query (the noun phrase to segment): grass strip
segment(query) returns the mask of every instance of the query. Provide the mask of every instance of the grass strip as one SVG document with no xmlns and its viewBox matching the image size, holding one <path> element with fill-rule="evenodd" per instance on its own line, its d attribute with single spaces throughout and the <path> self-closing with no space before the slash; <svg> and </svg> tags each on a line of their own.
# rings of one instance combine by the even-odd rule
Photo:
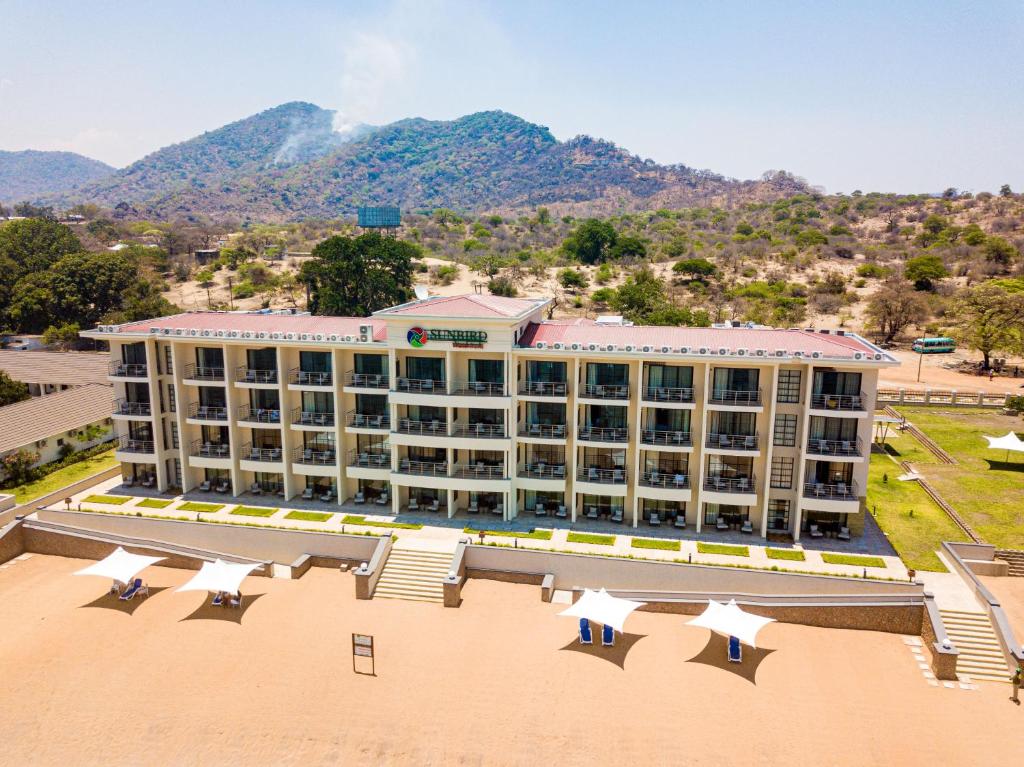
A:
<svg viewBox="0 0 1024 767">
<path fill-rule="evenodd" d="M 542 540 L 551 540 L 554 531 L 548 529 L 525 531 L 510 531 L 488 530 L 482 530 L 466 527 L 463 532 L 472 535 L 479 535 L 482 531 L 485 536 L 507 537 L 518 538 Z"/>
<path fill-rule="evenodd" d="M 364 516 L 358 515 L 345 515 L 342 520 L 342 524 L 361 525 L 384 528 L 392 528 L 418 530 L 423 528 L 423 524 L 419 523 L 407 523 L 383 521 L 368 521 Z"/>
<path fill-rule="evenodd" d="M 176 509 L 181 511 L 196 512 L 211 513 L 216 512 L 224 508 L 224 504 L 217 504 L 197 502 L 190 502 L 192 501 L 183 503 Z"/>
<path fill-rule="evenodd" d="M 846 565 L 862 567 L 885 568 L 886 564 L 882 558 L 875 556 L 862 556 L 846 554 L 822 553 L 822 559 L 826 564 Z"/>
<path fill-rule="evenodd" d="M 707 554 L 713 554 L 729 556 L 749 557 L 749 548 L 746 546 L 719 544 L 711 543 L 698 542 L 697 547 L 698 553 Z"/>
<path fill-rule="evenodd" d="M 112 505 L 121 505 L 132 499 L 127 496 L 103 495 L 91 495 L 85 498 L 84 498 L 82 502 L 98 503 Z"/>
<path fill-rule="evenodd" d="M 674 551 L 679 551 L 681 547 L 680 541 L 676 540 L 662 539 L 632 538 L 631 548 L 652 549 Z"/>
<path fill-rule="evenodd" d="M 570 532 L 567 536 L 567 543 L 574 543 L 610 546 L 615 544 L 615 535 L 605 535 Z"/>
<path fill-rule="evenodd" d="M 278 508 L 245 506 L 238 506 L 229 513 L 233 515 L 267 518 L 271 516 L 280 510 Z"/>
<path fill-rule="evenodd" d="M 332 513 L 321 512 L 291 511 L 283 517 L 290 520 L 314 522 L 324 522 L 330 520 Z"/>
<path fill-rule="evenodd" d="M 796 561 L 805 561 L 806 557 L 803 551 L 798 549 L 788 549 L 766 548 L 766 554 L 769 559 Z"/>
<path fill-rule="evenodd" d="M 139 507 L 161 509 L 166 508 L 172 504 L 173 500 L 168 500 L 152 498 L 147 498 L 139 501 L 134 505 Z"/>
</svg>

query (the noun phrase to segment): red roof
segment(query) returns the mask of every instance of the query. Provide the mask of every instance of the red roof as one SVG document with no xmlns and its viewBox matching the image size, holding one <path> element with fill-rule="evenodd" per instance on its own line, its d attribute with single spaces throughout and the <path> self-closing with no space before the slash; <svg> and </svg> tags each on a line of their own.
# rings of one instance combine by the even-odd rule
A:
<svg viewBox="0 0 1024 767">
<path fill-rule="evenodd" d="M 149 333 L 151 328 L 268 332 L 282 332 L 350 336 L 358 336 L 360 326 L 369 325 L 374 327 L 373 340 L 378 341 L 386 340 L 386 325 L 378 320 L 354 317 L 341 317 L 240 312 L 190 312 L 120 325 L 120 332 Z"/>
<path fill-rule="evenodd" d="M 416 301 L 376 312 L 375 316 L 403 315 L 449 317 L 493 318 L 515 318 L 530 313 L 546 303 L 546 299 L 521 299 L 479 294 L 467 294 L 457 296 L 433 297 L 420 301 Z"/>
</svg>

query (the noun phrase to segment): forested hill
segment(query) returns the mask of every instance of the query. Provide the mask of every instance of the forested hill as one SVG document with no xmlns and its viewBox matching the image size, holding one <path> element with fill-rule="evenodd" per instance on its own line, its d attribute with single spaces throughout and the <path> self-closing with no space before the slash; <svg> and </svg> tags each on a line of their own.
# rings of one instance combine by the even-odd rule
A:
<svg viewBox="0 0 1024 767">
<path fill-rule="evenodd" d="M 116 169 L 99 161 L 71 152 L 26 150 L 22 151 L 0 151 L 0 203 L 9 203 L 67 191 L 81 185 L 109 175 Z"/>
<path fill-rule="evenodd" d="M 365 204 L 397 204 L 407 210 L 443 207 L 464 211 L 507 210 L 545 205 L 564 212 L 595 213 L 765 200 L 805 190 L 804 183 L 785 173 L 756 181 L 737 181 L 681 165 L 662 166 L 633 155 L 607 141 L 582 137 L 559 143 L 546 128 L 501 111 L 478 113 L 450 121 L 408 119 L 378 128 L 363 127 L 355 136 L 343 137 L 331 129 L 333 113 L 310 104 L 292 102 L 155 153 L 104 180 L 54 202 L 93 202 L 112 207 L 126 201 L 140 216 L 161 218 L 202 217 L 248 221 L 276 221 L 337 217 Z"/>
</svg>

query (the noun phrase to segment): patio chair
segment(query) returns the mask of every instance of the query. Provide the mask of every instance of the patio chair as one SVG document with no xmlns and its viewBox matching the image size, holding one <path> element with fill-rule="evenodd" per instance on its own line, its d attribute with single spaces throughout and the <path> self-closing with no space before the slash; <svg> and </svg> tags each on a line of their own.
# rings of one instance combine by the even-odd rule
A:
<svg viewBox="0 0 1024 767">
<path fill-rule="evenodd" d="M 837 490 L 837 494 L 842 497 L 846 497 L 848 493 L 847 486 L 845 482 L 837 482 L 836 486 Z"/>
<path fill-rule="evenodd" d="M 223 480 L 217 484 L 216 488 L 216 492 L 221 493 L 227 493 L 230 487 L 230 483 L 226 480 Z"/>
<path fill-rule="evenodd" d="M 753 436 L 744 436 L 744 448 L 750 450 L 756 448 L 755 437 Z"/>
<path fill-rule="evenodd" d="M 814 490 L 815 496 L 820 497 L 824 495 L 824 483 L 815 483 Z"/>
<path fill-rule="evenodd" d="M 624 482 L 624 470 L 620 469 L 613 469 L 613 482 L 618 483 Z"/>
<path fill-rule="evenodd" d="M 554 468 L 554 474 L 556 478 L 563 478 L 565 474 L 565 465 L 556 465 Z"/>
<path fill-rule="evenodd" d="M 599 476 L 598 469 L 595 467 L 590 467 L 588 471 L 588 477 L 589 481 L 596 482 Z"/>
<path fill-rule="evenodd" d="M 532 436 L 540 436 L 541 429 L 540 424 L 531 424 L 529 428 L 529 434 Z"/>
<path fill-rule="evenodd" d="M 716 529 L 721 531 L 728 530 L 729 526 L 724 517 L 718 516 L 716 520 Z"/>
<path fill-rule="evenodd" d="M 222 606 L 224 601 L 225 596 L 224 592 L 218 592 L 215 596 L 211 603 L 214 606 Z"/>
<path fill-rule="evenodd" d="M 301 494 L 301 498 L 304 500 L 312 500 L 313 496 L 313 492 L 314 492 L 312 487 L 306 487 Z"/>
<path fill-rule="evenodd" d="M 738 479 L 738 483 L 737 484 L 739 492 L 748 492 L 750 486 L 750 482 L 748 478 L 744 477 Z"/>
<path fill-rule="evenodd" d="M 653 486 L 657 486 L 659 483 L 659 474 L 657 470 L 652 470 L 649 474 L 649 483 Z"/>
<path fill-rule="evenodd" d="M 254 482 L 250 487 L 250 493 L 254 495 L 262 495 L 262 488 L 258 482 Z"/>
<path fill-rule="evenodd" d="M 828 454 L 828 444 L 827 440 L 822 439 L 818 440 L 819 452 Z"/>
<path fill-rule="evenodd" d="M 852 443 L 849 441 L 841 441 L 841 448 L 843 455 L 852 455 L 853 453 Z"/>
<path fill-rule="evenodd" d="M 499 502 L 491 509 L 491 513 L 497 516 L 504 516 L 504 507 L 503 503 Z"/>
<path fill-rule="evenodd" d="M 363 491 L 356 491 L 353 501 L 356 504 L 365 504 L 365 497 Z"/>
<path fill-rule="evenodd" d="M 729 436 L 723 434 L 719 436 L 719 448 L 728 448 L 730 443 Z"/>
<path fill-rule="evenodd" d="M 414 497 L 410 497 L 408 505 L 408 511 L 412 512 L 413 511 L 417 511 L 419 508 L 418 500 Z"/>
<path fill-rule="evenodd" d="M 209 492 L 211 489 L 211 482 L 208 480 L 203 480 L 198 487 L 199 490 L 203 492 Z"/>
<path fill-rule="evenodd" d="M 587 618 L 580 618 L 579 625 L 579 640 L 581 644 L 592 644 L 592 633 L 589 621 Z"/>
<path fill-rule="evenodd" d="M 431 502 L 430 506 L 428 507 L 428 511 L 436 513 L 440 511 L 440 503 L 439 499 L 435 498 Z"/>
<path fill-rule="evenodd" d="M 534 513 L 536 517 L 547 516 L 548 513 L 543 503 L 537 503 L 535 508 Z"/>
<path fill-rule="evenodd" d="M 851 536 L 849 527 L 841 526 L 839 532 L 836 537 L 840 540 L 844 540 L 847 541 L 851 540 Z"/>
<path fill-rule="evenodd" d="M 742 522 L 741 528 L 741 532 L 751 534 L 753 531 L 752 522 L 748 519 Z"/>
<path fill-rule="evenodd" d="M 565 505 L 559 505 L 557 510 L 555 516 L 559 518 L 566 518 L 568 515 Z"/>
<path fill-rule="evenodd" d="M 603 625 L 602 630 L 602 645 L 607 647 L 614 646 L 614 629 L 609 625 Z"/>
<path fill-rule="evenodd" d="M 334 499 L 334 494 L 332 489 L 329 489 L 319 497 L 322 502 L 330 502 Z"/>
<path fill-rule="evenodd" d="M 649 519 L 649 526 L 661 526 L 661 521 L 660 516 L 658 512 L 651 512 Z"/>
<path fill-rule="evenodd" d="M 376 503 L 379 505 L 386 506 L 389 502 L 389 496 L 387 492 L 384 492 L 377 498 Z"/>
<path fill-rule="evenodd" d="M 682 512 L 678 512 L 676 516 L 673 523 L 673 527 L 680 529 L 684 529 L 686 526 L 685 516 Z"/>
<path fill-rule="evenodd" d="M 557 438 L 563 438 L 565 435 L 565 425 L 556 425 L 554 429 L 554 436 Z"/>
<path fill-rule="evenodd" d="M 617 506 L 613 511 L 610 517 L 610 521 L 618 523 L 623 523 L 623 509 Z"/>
<path fill-rule="evenodd" d="M 241 594 L 235 595 L 229 595 L 229 600 L 228 605 L 233 608 L 240 608 L 241 604 Z"/>
<path fill-rule="evenodd" d="M 733 636 L 730 636 L 728 642 L 728 661 L 738 663 L 742 662 L 742 646 L 739 639 Z"/>
<path fill-rule="evenodd" d="M 597 506 L 588 506 L 586 514 L 586 518 L 595 520 L 599 518 Z"/>
<path fill-rule="evenodd" d="M 125 487 L 132 487 L 134 484 L 134 479 L 131 477 L 122 477 L 122 485 Z"/>
<path fill-rule="evenodd" d="M 811 538 L 823 538 L 824 534 L 819 528 L 817 524 L 810 524 L 810 534 Z"/>
<path fill-rule="evenodd" d="M 152 488 L 155 484 L 155 478 L 151 477 L 148 477 L 141 482 L 142 486 L 148 488 Z"/>
<path fill-rule="evenodd" d="M 477 500 L 470 500 L 467 511 L 470 514 L 479 514 L 479 505 Z"/>
<path fill-rule="evenodd" d="M 677 488 L 683 488 L 686 484 L 686 475 L 679 473 L 677 473 L 674 478 L 674 482 Z"/>
<path fill-rule="evenodd" d="M 120 595 L 119 599 L 122 601 L 128 601 L 134 598 L 139 591 L 143 588 L 142 579 L 137 577 L 132 584 Z"/>
</svg>

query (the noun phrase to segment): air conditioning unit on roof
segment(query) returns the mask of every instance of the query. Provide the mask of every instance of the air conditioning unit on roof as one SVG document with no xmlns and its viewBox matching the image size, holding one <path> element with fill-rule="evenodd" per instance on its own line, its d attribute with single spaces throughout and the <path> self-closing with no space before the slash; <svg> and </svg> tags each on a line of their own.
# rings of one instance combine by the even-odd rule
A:
<svg viewBox="0 0 1024 767">
<path fill-rule="evenodd" d="M 359 333 L 362 341 L 367 341 L 371 340 L 373 333 L 373 327 L 369 325 L 359 325 Z"/>
<path fill-rule="evenodd" d="M 727 355 L 729 351 L 727 348 L 721 348 L 717 351 L 719 355 Z"/>
<path fill-rule="evenodd" d="M 290 333 L 286 333 L 286 338 L 289 340 L 293 340 L 296 338 L 296 334 L 293 332 L 288 332 Z"/>
<path fill-rule="evenodd" d="M 537 342 L 535 346 L 535 348 L 540 349 L 545 349 L 547 345 L 543 342 Z"/>
<path fill-rule="evenodd" d="M 755 353 L 756 353 L 756 356 L 761 357 L 765 357 L 767 354 L 767 350 L 763 349 L 757 349 Z"/>
<path fill-rule="evenodd" d="M 855 352 L 854 355 L 854 359 L 860 360 L 863 359 L 863 353 L 859 352 Z"/>
<path fill-rule="evenodd" d="M 785 350 L 777 349 L 774 353 L 776 357 L 784 357 L 787 355 L 786 354 Z"/>
<path fill-rule="evenodd" d="M 617 347 L 613 344 L 610 344 L 606 346 L 606 351 L 611 352 L 616 351 Z"/>
<path fill-rule="evenodd" d="M 704 347 L 700 347 L 698 351 L 699 354 L 704 355 L 708 354 L 709 352 L 708 348 Z"/>
<path fill-rule="evenodd" d="M 627 352 L 631 352 L 635 351 L 635 347 L 632 345 L 626 345 L 623 349 Z"/>
<path fill-rule="evenodd" d="M 581 346 L 577 343 L 572 343 L 571 345 L 571 349 L 574 350 L 579 350 Z"/>
<path fill-rule="evenodd" d="M 556 342 L 552 345 L 554 349 L 563 349 L 564 347 L 562 343 L 560 342 Z"/>
<path fill-rule="evenodd" d="M 650 353 L 652 351 L 652 347 L 648 345 L 646 345 L 642 347 L 642 351 L 646 353 Z"/>
<path fill-rule="evenodd" d="M 737 356 L 746 356 L 747 352 L 747 350 L 741 348 L 736 351 Z"/>
<path fill-rule="evenodd" d="M 661 353 L 670 353 L 671 349 L 670 347 L 666 346 L 662 346 L 660 349 Z"/>
<path fill-rule="evenodd" d="M 598 349 L 598 345 L 592 343 L 588 345 L 588 349 L 591 351 L 595 351 Z"/>
<path fill-rule="evenodd" d="M 689 354 L 691 350 L 689 346 L 682 346 L 684 347 L 680 347 L 679 352 L 681 354 Z"/>
<path fill-rule="evenodd" d="M 883 357 L 884 356 L 880 353 L 875 353 L 874 355 L 874 359 L 877 360 L 881 360 Z"/>
<path fill-rule="evenodd" d="M 817 351 L 815 351 L 811 353 L 811 357 L 815 359 L 817 359 L 821 357 L 821 352 Z"/>
</svg>

